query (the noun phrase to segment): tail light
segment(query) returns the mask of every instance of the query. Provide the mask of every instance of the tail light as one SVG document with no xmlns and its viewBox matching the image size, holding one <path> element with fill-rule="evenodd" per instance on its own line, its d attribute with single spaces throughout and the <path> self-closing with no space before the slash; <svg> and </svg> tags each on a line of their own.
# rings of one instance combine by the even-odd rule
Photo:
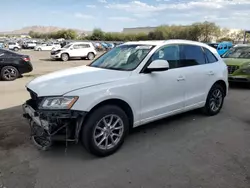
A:
<svg viewBox="0 0 250 188">
<path fill-rule="evenodd" d="M 30 58 L 28 57 L 23 57 L 22 59 L 27 62 L 31 61 L 30 60 Z"/>
</svg>

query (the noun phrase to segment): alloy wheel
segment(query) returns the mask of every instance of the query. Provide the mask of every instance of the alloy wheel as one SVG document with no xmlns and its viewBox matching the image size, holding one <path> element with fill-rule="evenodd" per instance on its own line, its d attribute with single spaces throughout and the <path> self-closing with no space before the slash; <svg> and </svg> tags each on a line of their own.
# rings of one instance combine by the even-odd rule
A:
<svg viewBox="0 0 250 188">
<path fill-rule="evenodd" d="M 113 148 L 118 144 L 121 139 L 123 135 L 124 129 L 124 124 L 122 120 L 119 116 L 112 114 L 104 117 L 96 124 L 93 135 L 94 141 L 96 146 L 100 149 L 104 150 L 108 150 Z"/>
<path fill-rule="evenodd" d="M 212 111 L 215 112 L 219 110 L 222 104 L 223 99 L 223 95 L 221 90 L 219 89 L 215 89 L 212 93 L 212 95 L 210 99 L 209 105 Z"/>
<path fill-rule="evenodd" d="M 9 67 L 11 68 L 6 68 L 3 72 L 3 77 L 7 80 L 12 80 L 16 78 L 17 76 L 17 71 L 13 68 Z"/>
</svg>

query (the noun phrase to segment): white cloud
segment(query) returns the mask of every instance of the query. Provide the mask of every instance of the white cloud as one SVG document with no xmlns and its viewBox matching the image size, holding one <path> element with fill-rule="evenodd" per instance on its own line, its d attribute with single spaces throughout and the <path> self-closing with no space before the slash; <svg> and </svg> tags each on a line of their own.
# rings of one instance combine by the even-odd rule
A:
<svg viewBox="0 0 250 188">
<path fill-rule="evenodd" d="M 117 11 L 122 14 L 118 16 L 129 15 L 139 19 L 135 22 L 139 25 L 146 25 L 148 20 L 155 23 L 159 25 L 164 24 L 190 24 L 196 22 L 210 21 L 220 25 L 224 27 L 237 28 L 244 28 L 248 27 L 250 20 L 250 0 L 174 0 L 155 0 L 149 3 L 145 3 L 145 1 L 139 0 L 131 0 L 125 3 L 125 1 L 115 1 L 121 3 L 107 3 L 105 7 L 111 10 Z"/>
<path fill-rule="evenodd" d="M 99 3 L 107 3 L 107 0 L 98 0 Z"/>
<path fill-rule="evenodd" d="M 96 5 L 86 5 L 87 8 L 96 8 Z"/>
<path fill-rule="evenodd" d="M 93 19 L 94 17 L 95 16 L 89 15 L 88 15 L 80 13 L 76 13 L 73 15 L 77 18 L 86 19 Z"/>
<path fill-rule="evenodd" d="M 128 17 L 110 17 L 108 18 L 109 20 L 120 21 L 127 22 L 136 21 L 136 19 Z"/>
</svg>

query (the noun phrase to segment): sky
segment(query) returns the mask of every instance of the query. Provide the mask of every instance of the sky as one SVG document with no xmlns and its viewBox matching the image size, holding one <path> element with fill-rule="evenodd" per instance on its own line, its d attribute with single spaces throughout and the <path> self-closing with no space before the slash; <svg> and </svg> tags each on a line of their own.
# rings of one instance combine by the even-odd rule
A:
<svg viewBox="0 0 250 188">
<path fill-rule="evenodd" d="M 190 24 L 196 22 L 211 21 L 223 27 L 227 27 L 233 29 L 250 29 L 250 0 L 0 0 L 1 13 L 2 17 L 0 27 L 0 31 L 10 31 L 24 27 L 37 25 L 42 26 L 54 26 L 66 28 L 71 28 L 85 30 L 91 30 L 95 28 L 100 28 L 105 31 L 122 31 L 123 28 L 132 27 L 157 26 L 169 24 L 184 25 Z"/>
</svg>

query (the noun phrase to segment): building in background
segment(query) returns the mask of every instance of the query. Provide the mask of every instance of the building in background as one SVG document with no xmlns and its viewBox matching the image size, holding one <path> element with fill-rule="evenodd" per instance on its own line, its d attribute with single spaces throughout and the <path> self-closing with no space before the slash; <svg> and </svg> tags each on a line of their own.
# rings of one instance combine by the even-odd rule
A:
<svg viewBox="0 0 250 188">
<path fill-rule="evenodd" d="M 153 31 L 158 27 L 137 27 L 133 28 L 124 28 L 122 32 L 126 34 L 132 34 L 143 33 L 147 34 L 152 31 Z"/>
</svg>

